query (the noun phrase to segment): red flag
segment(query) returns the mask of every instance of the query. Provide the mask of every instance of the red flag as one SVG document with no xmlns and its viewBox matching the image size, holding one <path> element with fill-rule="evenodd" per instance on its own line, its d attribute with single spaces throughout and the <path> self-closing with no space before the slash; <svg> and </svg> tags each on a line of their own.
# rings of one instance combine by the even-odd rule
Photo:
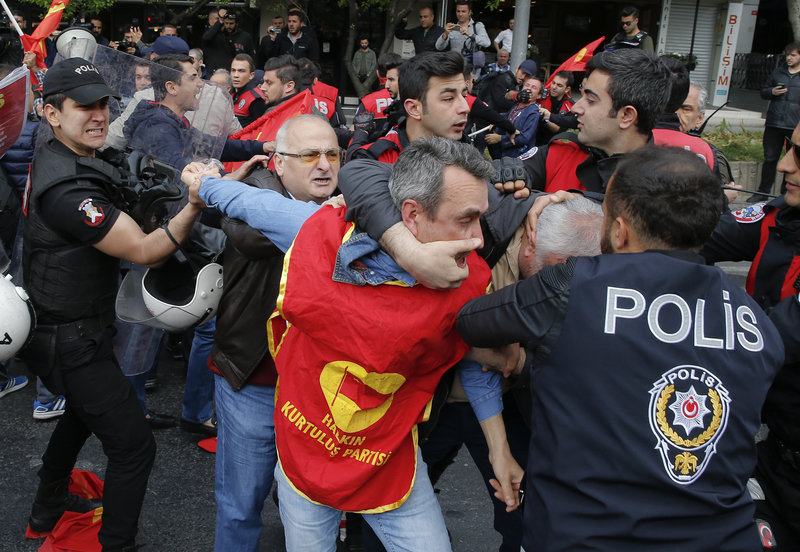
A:
<svg viewBox="0 0 800 552">
<path fill-rule="evenodd" d="M 304 91 L 291 98 L 265 114 L 243 129 L 231 136 L 230 139 L 247 140 L 256 140 L 264 142 L 274 140 L 277 132 L 281 125 L 288 119 L 297 115 L 311 113 L 314 106 L 313 97 L 309 89 Z M 230 172 L 241 166 L 243 162 L 229 162 L 225 164 L 225 169 Z"/>
<path fill-rule="evenodd" d="M 47 55 L 46 49 L 44 41 L 52 32 L 58 28 L 60 22 L 65 8 L 70 0 L 53 0 L 53 1 L 47 13 L 41 22 L 30 35 L 24 34 L 20 37 L 25 51 L 33 51 L 36 55 L 37 59 L 37 63 L 40 68 L 46 68 L 44 61 Z"/>
<path fill-rule="evenodd" d="M 585 70 L 586 65 L 591 58 L 593 57 L 595 49 L 605 40 L 605 36 L 603 36 L 598 39 L 588 44 L 579 51 L 573 56 L 559 66 L 556 70 L 552 72 L 544 88 L 549 88 L 555 75 L 561 71 L 580 71 Z"/>
<path fill-rule="evenodd" d="M 64 513 L 50 534 L 41 534 L 35 533 L 28 527 L 26 538 L 46 538 L 38 552 L 101 552 L 101 547 L 98 540 L 98 533 L 101 526 L 103 509 L 100 507 L 89 512 L 83 513 L 68 511 Z M 75 469 L 72 473 L 69 489 L 70 492 L 87 499 L 102 498 L 104 483 L 94 473 Z"/>
</svg>

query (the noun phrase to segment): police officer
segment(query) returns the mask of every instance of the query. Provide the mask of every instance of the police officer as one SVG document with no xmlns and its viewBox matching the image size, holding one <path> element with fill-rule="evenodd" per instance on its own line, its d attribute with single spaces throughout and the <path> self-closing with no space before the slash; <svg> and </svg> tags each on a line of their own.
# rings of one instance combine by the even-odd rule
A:
<svg viewBox="0 0 800 552">
<path fill-rule="evenodd" d="M 522 546 L 529 551 L 585 550 L 604 551 L 676 550 L 683 545 L 695 550 L 757 550 L 759 544 L 746 482 L 756 464 L 753 435 L 759 427 L 761 405 L 785 355 L 777 330 L 757 304 L 719 269 L 705 266 L 702 258 L 694 252 L 713 231 L 723 202 L 719 181 L 695 154 L 678 148 L 648 147 L 627 154 L 606 189 L 601 247 L 605 255 L 569 259 L 566 263 L 547 267 L 531 278 L 470 302 L 459 313 L 457 327 L 471 346 L 490 347 L 521 342 L 536 361 L 530 370 L 533 407 Z"/>
<path fill-rule="evenodd" d="M 120 177 L 116 168 L 95 157 L 95 151 L 105 143 L 109 120 L 108 97 L 115 96 L 94 65 L 81 58 L 70 58 L 52 66 L 44 80 L 44 115 L 55 136 L 45 143 L 32 165 L 24 230 L 24 261 L 25 283 L 38 317 L 38 326 L 29 350 L 30 366 L 46 366 L 39 374 L 48 388 L 67 397 L 67 409 L 52 434 L 39 471 L 40 482 L 28 523 L 33 531 L 50 532 L 65 510 L 86 511 L 93 506 L 68 493 L 67 485 L 78 454 L 91 433 L 98 437 L 108 458 L 103 501 L 103 520 L 98 539 L 104 550 L 134 550 L 138 519 L 155 453 L 155 441 L 130 384 L 113 356 L 111 339 L 120 258 L 148 267 L 164 262 L 187 235 L 201 209 L 194 181 L 189 187 L 189 203 L 162 228 L 145 235 L 133 219 L 115 205 L 113 189 Z"/>
<path fill-rule="evenodd" d="M 782 550 L 797 550 L 800 546 L 800 425 L 800 407 L 797 402 L 800 395 L 800 343 L 797 336 L 797 329 L 800 322 L 800 304 L 797 299 L 800 280 L 800 157 L 797 144 L 800 140 L 800 124 L 785 143 L 786 153 L 776 166 L 784 175 L 785 195 L 766 203 L 758 203 L 723 215 L 717 228 L 701 251 L 708 262 L 749 260 L 752 264 L 746 282 L 747 291 L 769 315 L 781 332 L 786 350 L 785 363 L 766 399 L 761 417 L 769 429 L 768 439 L 758 444 L 758 463 L 755 475 L 754 496 L 756 503 L 756 517 L 761 525 L 763 543 L 768 546 L 773 538 Z"/>
</svg>

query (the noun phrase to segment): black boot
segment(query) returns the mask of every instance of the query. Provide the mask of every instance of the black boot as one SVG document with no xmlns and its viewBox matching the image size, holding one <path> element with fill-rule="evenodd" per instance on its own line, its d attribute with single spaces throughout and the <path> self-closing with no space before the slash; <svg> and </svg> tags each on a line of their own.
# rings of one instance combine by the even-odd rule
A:
<svg viewBox="0 0 800 552">
<path fill-rule="evenodd" d="M 58 482 L 48 484 L 40 483 L 38 488 L 29 519 L 29 525 L 32 530 L 38 532 L 50 532 L 66 510 L 81 513 L 88 512 L 103 505 L 100 499 L 88 500 L 68 492 L 69 478 Z"/>
</svg>

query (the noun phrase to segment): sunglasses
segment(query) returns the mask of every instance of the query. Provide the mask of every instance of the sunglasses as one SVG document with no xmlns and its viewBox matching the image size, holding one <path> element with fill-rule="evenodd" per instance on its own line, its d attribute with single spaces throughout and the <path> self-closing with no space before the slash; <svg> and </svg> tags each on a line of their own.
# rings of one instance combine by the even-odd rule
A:
<svg viewBox="0 0 800 552">
<path fill-rule="evenodd" d="M 800 168 L 800 145 L 792 142 L 790 138 L 784 138 L 784 151 L 787 155 L 791 150 L 793 154 L 795 164 Z"/>
<path fill-rule="evenodd" d="M 340 148 L 334 148 L 323 151 L 317 150 L 304 150 L 299 153 L 275 152 L 281 155 L 297 158 L 304 164 L 312 164 L 317 163 L 322 155 L 324 155 L 329 163 L 340 163 L 341 159 L 342 153 Z"/>
<path fill-rule="evenodd" d="M 622 26 L 628 26 L 633 25 L 634 22 L 632 21 L 623 21 L 621 22 Z"/>
</svg>

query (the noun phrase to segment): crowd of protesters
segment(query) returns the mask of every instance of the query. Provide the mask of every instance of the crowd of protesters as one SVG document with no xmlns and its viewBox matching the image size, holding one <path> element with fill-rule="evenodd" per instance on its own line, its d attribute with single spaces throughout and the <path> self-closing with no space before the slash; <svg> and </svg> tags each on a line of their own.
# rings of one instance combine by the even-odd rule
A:
<svg viewBox="0 0 800 552">
<path fill-rule="evenodd" d="M 418 9 L 419 25 L 407 28 L 409 12 L 398 13 L 395 37 L 414 42 L 414 57 L 375 53 L 363 36 L 348 67 L 362 84 L 376 72 L 380 86 L 361 98 L 351 122 L 344 116 L 339 91 L 322 79 L 319 38 L 302 10 L 277 15 L 260 41 L 241 29 L 237 12 L 213 8 L 200 43 L 189 45 L 170 24 L 149 44 L 135 25 L 117 42 L 104 38 L 102 17 L 89 18 L 98 54 L 91 60 L 70 56 L 41 69 L 31 51 L 20 58 L 37 75 L 23 134 L 0 161 L 0 268 L 26 289 L 38 321 L 19 357 L 38 380 L 33 417 L 58 420 L 43 457 L 27 530 L 33 539 L 54 533 L 67 511 L 88 514 L 104 508 L 93 550 L 132 551 L 156 446 L 152 431 L 174 426 L 216 440 L 215 551 L 258 550 L 263 505 L 275 483 L 287 551 L 335 550 L 343 512 L 360 514 L 364 550 L 450 551 L 450 541 L 433 487 L 463 444 L 484 478 L 502 550 L 753 550 L 800 545 L 796 500 L 800 476 L 800 428 L 796 423 L 800 262 L 800 126 L 770 125 L 770 160 L 784 176 L 783 195 L 731 212 L 735 191 L 725 155 L 698 136 L 707 94 L 681 63 L 656 56 L 632 6 L 619 13 L 623 31 L 586 63 L 545 76 L 533 60 L 509 64 L 514 22 L 491 38 L 467 1 L 458 1 L 446 26 L 435 26 L 434 6 Z M 156 385 L 159 347 L 186 361 L 187 378 L 180 419 L 147 409 L 145 389 Z M 102 503 L 73 494 L 68 485 L 79 451 L 94 433 L 108 459 Z M 119 192 L 132 155 L 167 173 L 157 201 L 138 187 L 135 201 Z M 778 107 L 800 56 L 796 42 L 787 47 L 788 70 L 772 76 L 764 92 Z M 128 281 L 139 281 L 151 320 L 132 320 L 120 301 Z M 711 264 L 727 260 L 753 260 L 744 291 Z M 21 366 L 9 357 L 1 373 L 0 398 L 27 385 Z M 10 73 L 19 59 L 0 65 L 0 77 Z M 766 440 L 754 441 L 763 423 L 770 429 Z M 775 135 L 786 142 L 780 162 Z"/>
</svg>

